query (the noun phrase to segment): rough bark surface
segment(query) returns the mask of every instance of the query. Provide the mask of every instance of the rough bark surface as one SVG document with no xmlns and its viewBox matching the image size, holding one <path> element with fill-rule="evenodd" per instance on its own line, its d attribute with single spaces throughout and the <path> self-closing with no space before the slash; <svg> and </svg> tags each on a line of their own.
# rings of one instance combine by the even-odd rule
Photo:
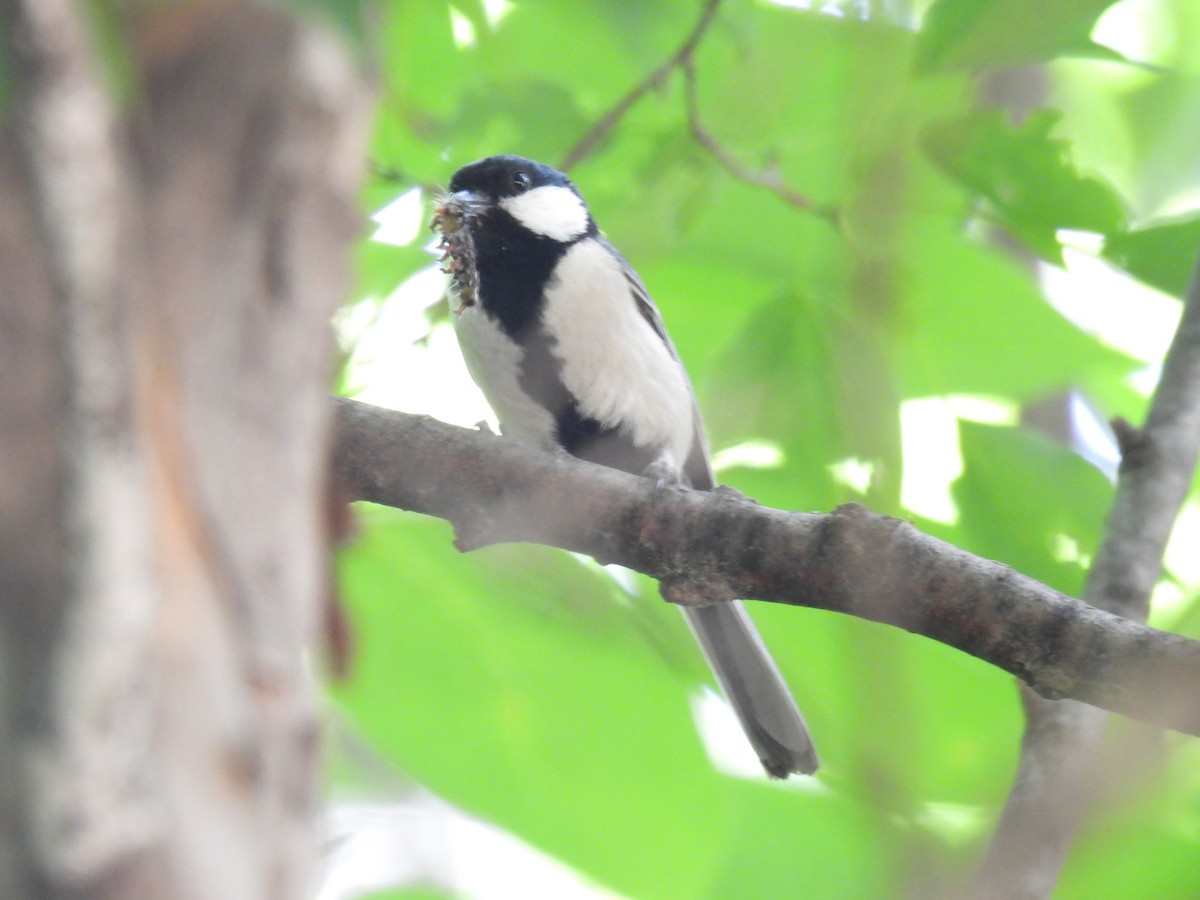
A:
<svg viewBox="0 0 1200 900">
<path fill-rule="evenodd" d="M 1086 812 L 1124 791 L 1133 789 L 1163 756 L 1161 737 L 1149 728 L 1132 735 L 1106 756 L 1100 751 L 1108 717 L 1102 709 L 1069 700 L 1049 700 L 1025 691 L 1022 695 L 1027 721 L 1019 767 L 1004 811 L 969 893 L 978 900 L 1033 900 L 1050 896 Z M 1139 430 L 1122 421 L 1115 422 L 1122 455 L 1116 491 L 1101 544 L 1083 589 L 1085 602 L 1140 624 L 1148 618 L 1151 594 L 1160 577 L 1165 549 L 1195 473 L 1200 436 L 1200 261 L 1198 257 L 1178 328 L 1166 357 L 1144 426 Z M 1184 688 L 1197 683 L 1181 673 L 1178 681 L 1162 681 L 1160 704 L 1176 704 L 1195 693 Z"/>
<path fill-rule="evenodd" d="M 370 97 L 335 35 L 264 5 L 242 2 L 166 5 L 124 22 L 135 71 L 135 95 L 121 108 L 109 98 L 80 6 L 63 0 L 0 0 L 6 53 L 14 62 L 14 97 L 0 136 L 0 527 L 0 878 L 0 897 L 302 897 L 310 884 L 315 853 L 317 722 L 303 651 L 311 645 L 326 584 L 327 547 L 321 513 L 329 444 L 329 315 L 346 296 Z"/>
<path fill-rule="evenodd" d="M 975 556 L 922 533 L 908 523 L 847 504 L 826 516 L 766 508 L 734 492 L 654 488 L 654 482 L 557 454 L 546 454 L 499 437 L 344 399 L 338 399 L 336 467 L 353 497 L 446 518 L 453 524 L 460 549 L 513 540 L 546 543 L 621 564 L 659 579 L 669 599 L 686 599 L 691 582 L 702 582 L 707 596 L 739 597 L 832 610 L 893 625 L 938 640 L 1011 672 L 1047 698 L 1069 697 L 1200 736 L 1200 701 L 1175 685 L 1200 682 L 1200 642 L 1140 625 L 1061 594 L 1001 564 Z"/>
</svg>

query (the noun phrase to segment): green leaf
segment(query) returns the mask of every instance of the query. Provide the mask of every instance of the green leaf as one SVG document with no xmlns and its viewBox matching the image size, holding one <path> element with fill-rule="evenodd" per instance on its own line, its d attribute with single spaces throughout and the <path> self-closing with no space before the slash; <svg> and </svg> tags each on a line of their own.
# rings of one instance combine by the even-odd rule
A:
<svg viewBox="0 0 1200 900">
<path fill-rule="evenodd" d="M 430 888 L 414 887 L 407 887 L 372 891 L 366 894 L 360 895 L 359 900 L 460 900 L 461 895 L 457 893 Z"/>
<path fill-rule="evenodd" d="M 1112 495 L 1112 486 L 1098 470 L 1075 454 L 1025 430 L 959 422 L 964 471 L 952 489 L 961 512 L 964 548 L 1004 563 L 1071 596 L 1079 596 L 1086 567 L 1081 561 L 1064 558 L 1064 552 L 1072 548 L 1086 562 L 1096 551 Z"/>
<path fill-rule="evenodd" d="M 709 422 L 719 445 L 752 439 L 765 439 L 782 447 L 786 459 L 782 468 L 733 470 L 724 479 L 764 503 L 791 509 L 827 509 L 854 497 L 833 481 L 828 467 L 849 455 L 871 460 L 872 454 L 863 449 L 861 437 L 838 403 L 846 383 L 857 380 L 861 389 L 867 383 L 847 345 L 854 343 L 846 334 L 853 326 L 833 309 L 805 298 L 779 297 L 759 307 L 741 330 L 718 368 L 722 378 L 709 387 L 711 395 Z"/>
<path fill-rule="evenodd" d="M 985 110 L 937 123 L 927 131 L 925 144 L 931 157 L 940 167 L 985 201 L 987 212 L 1036 252 L 1050 261 L 1061 262 L 1061 252 L 1056 233 L 1059 228 L 1105 233 L 1115 232 L 1124 227 L 1125 215 L 1122 200 L 1112 187 L 1096 178 L 1079 175 L 1069 159 L 1069 142 L 1050 136 L 1060 117 L 1051 109 L 1033 113 L 1022 126 L 1011 126 L 1001 110 Z"/>
<path fill-rule="evenodd" d="M 1143 227 L 1129 232 L 1111 235 L 1105 242 L 1104 256 L 1142 281 L 1167 293 L 1183 298 L 1194 275 L 1200 253 L 1200 216 Z"/>
<path fill-rule="evenodd" d="M 785 792 L 724 776 L 714 769 L 701 748 L 688 702 L 705 668 L 678 613 L 661 602 L 631 604 L 606 578 L 556 550 L 527 547 L 498 547 L 464 556 L 454 552 L 446 526 L 414 516 L 370 513 L 364 539 L 342 559 L 343 584 L 360 639 L 357 672 L 336 698 L 372 743 L 401 769 L 463 808 L 497 823 L 614 888 L 638 897 L 712 897 L 712 885 L 729 863 L 728 847 L 746 827 L 773 834 L 807 834 L 804 852 L 813 873 L 863 896 L 877 892 L 879 874 L 861 863 L 879 852 L 864 806 L 825 794 Z M 788 877 L 790 862 L 761 849 L 738 859 L 779 879 Z"/>
<path fill-rule="evenodd" d="M 680 837 L 703 849 L 708 839 L 678 811 L 656 810 L 651 780 L 661 780 L 663 789 L 703 773 L 706 761 L 689 726 L 684 682 L 654 660 L 639 633 L 609 598 L 610 590 L 563 554 L 505 547 L 462 558 L 452 549 L 446 527 L 406 516 L 369 528 L 365 540 L 346 555 L 342 572 L 362 642 L 359 671 L 339 699 L 378 748 L 404 771 L 465 808 L 504 825 L 576 865 L 636 884 L 653 876 L 653 866 L 630 872 L 615 864 L 636 837 L 636 822 L 673 818 Z M 592 821 L 622 822 L 622 833 L 590 846 L 585 836 Z M 570 816 L 560 799 L 571 796 Z"/>
<path fill-rule="evenodd" d="M 523 155 L 553 161 L 563 152 L 563 135 L 584 133 L 589 126 L 589 119 L 579 107 L 576 95 L 566 87 L 548 79 L 511 77 L 498 73 L 493 80 L 463 92 L 459 108 L 448 128 L 458 145 L 476 145 L 481 149 L 460 154 L 460 162 L 491 153 L 490 148 L 518 147 Z"/>
<path fill-rule="evenodd" d="M 1196 852 L 1200 830 L 1200 759 L 1194 739 L 1165 733 L 1153 751 L 1155 765 L 1139 767 L 1138 779 L 1122 793 L 1123 805 L 1107 816 L 1086 818 L 1080 836 L 1072 849 L 1055 895 L 1070 900 L 1106 896 L 1184 897 L 1192 885 L 1200 883 L 1200 853 Z M 1126 742 L 1123 746 L 1138 746 L 1146 734 L 1131 734 L 1133 723 L 1123 723 L 1113 736 Z"/>
<path fill-rule="evenodd" d="M 385 299 L 406 279 L 417 271 L 434 263 L 434 258 L 421 247 L 415 244 L 400 246 L 368 240 L 359 244 L 356 249 L 357 296 Z"/>
<path fill-rule="evenodd" d="M 1127 89 L 1111 98 L 1120 114 L 1128 123 L 1127 146 L 1135 155 L 1130 161 L 1135 185 L 1130 194 L 1147 214 L 1159 215 L 1166 211 L 1195 210 L 1197 193 L 1200 189 L 1200 173 L 1194 163 L 1196 136 L 1200 129 L 1200 62 L 1192 64 L 1192 71 L 1167 71 L 1158 73 L 1156 77 L 1131 81 Z M 1196 39 L 1189 34 L 1200 34 L 1200 25 L 1193 24 L 1181 34 L 1172 36 L 1183 46 L 1194 46 Z M 1180 10 L 1179 18 L 1187 18 L 1189 13 Z"/>
<path fill-rule="evenodd" d="M 1080 331 L 1045 302 L 1033 271 L 963 229 L 979 209 L 1051 260 L 1059 227 L 1107 234 L 1109 256 L 1149 282 L 1179 292 L 1200 242 L 1193 217 L 1128 233 L 1115 183 L 1140 217 L 1189 208 L 1197 177 L 1192 155 L 1198 114 L 1193 0 L 1163 0 L 1146 30 L 1164 41 L 1151 60 L 1173 71 L 1063 59 L 1046 68 L 1048 110 L 1017 127 L 978 109 L 981 69 L 1097 51 L 1088 34 L 1107 2 L 936 2 L 921 31 L 761 3 L 725 4 L 695 54 L 700 119 L 710 135 L 749 172 L 777 174 L 791 189 L 839 212 L 827 222 L 726 171 L 690 130 L 678 70 L 645 94 L 572 172 L 600 225 L 645 278 L 693 378 L 715 447 L 762 438 L 783 449 L 782 468 L 727 468 L 721 478 L 774 506 L 818 510 L 859 496 L 830 476 L 828 465 L 854 455 L 877 464 L 882 483 L 868 500 L 874 509 L 894 512 L 899 406 L 905 398 L 968 392 L 1023 403 L 1080 385 L 1110 413 L 1138 417 L 1146 403 L 1124 379 L 1138 365 Z M 900 896 L 914 893 L 912 859 L 927 882 L 950 883 L 977 862 L 1012 775 L 1022 722 L 1014 684 L 1007 674 L 928 640 L 834 614 L 755 602 L 751 611 L 812 726 L 824 761 L 815 793 L 803 782 L 780 787 L 720 775 L 703 754 L 686 704 L 708 675 L 679 617 L 641 576 L 629 594 L 566 554 L 512 546 L 456 555 L 444 525 L 371 513 L 364 542 L 345 557 L 347 593 L 363 636 L 360 677 L 340 695 L 367 738 L 397 766 L 448 798 L 628 896 L 642 897 Z M 371 157 L 407 184 L 442 184 L 460 163 L 494 152 L 519 152 L 554 162 L 678 47 L 700 12 L 694 0 L 617 4 L 516 3 L 497 19 L 498 4 L 461 1 L 379 4 L 381 107 Z M 1021 430 L 961 426 L 965 471 L 956 488 L 959 524 L 917 523 L 938 536 L 1074 591 L 1084 572 L 1068 551 L 1092 552 L 1110 487 L 1070 453 Z M 1191 896 L 1197 828 L 1191 783 L 1176 764 L 1162 776 L 1179 801 L 1153 800 L 1124 817 L 1106 810 L 1064 870 L 1063 897 L 1130 895 Z M 363 288 L 385 294 L 429 257 L 387 248 L 363 251 Z M 367 190 L 371 210 L 398 188 L 379 179 Z M 451 33 L 450 6 L 475 32 L 471 41 Z"/>
<path fill-rule="evenodd" d="M 976 805 L 1001 800 L 1016 755 L 1021 719 L 1017 696 L 1010 675 L 953 649 L 883 625 L 829 613 L 760 603 L 751 605 L 753 613 L 812 726 L 830 787 L 880 811 L 911 813 L 929 803 Z"/>
<path fill-rule="evenodd" d="M 963 68 L 971 69 L 1005 67 L 1048 60 L 1067 54 L 1119 58 L 1110 50 L 1091 42 L 1090 34 L 1098 18 L 1116 0 L 955 0 L 937 0 L 927 12 L 918 37 L 916 60 L 917 71 L 927 73 Z"/>
<path fill-rule="evenodd" d="M 903 284 L 909 303 L 904 324 L 906 337 L 897 350 L 896 363 L 901 372 L 903 396 L 925 396 L 952 393 L 992 394 L 1020 399 L 1037 399 L 1095 377 L 1120 378 L 1137 369 L 1138 363 L 1084 334 L 1045 302 L 1029 274 L 999 252 L 968 241 L 945 221 L 914 222 L 907 235 L 921 249 L 907 258 Z"/>
<path fill-rule="evenodd" d="M 500 152 L 517 152 L 553 163 L 647 71 L 663 60 L 683 38 L 697 10 L 685 0 L 660 0 L 632 5 L 518 3 L 491 22 L 477 3 L 454 5 L 472 23 L 473 41 L 464 47 L 455 43 L 448 4 L 436 3 L 387 3 L 381 10 L 380 38 L 388 51 L 383 55 L 385 94 L 372 157 L 423 182 L 445 182 L 454 169 L 472 159 Z M 607 48 L 604 53 L 579 53 L 579 35 L 587 35 L 590 44 Z"/>
</svg>

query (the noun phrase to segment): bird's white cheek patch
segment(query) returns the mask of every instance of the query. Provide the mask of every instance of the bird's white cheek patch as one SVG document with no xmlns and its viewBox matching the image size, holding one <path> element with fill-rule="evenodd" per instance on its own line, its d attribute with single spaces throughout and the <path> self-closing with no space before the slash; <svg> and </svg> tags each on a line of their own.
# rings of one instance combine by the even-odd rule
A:
<svg viewBox="0 0 1200 900">
<path fill-rule="evenodd" d="M 510 214 L 528 230 L 560 242 L 569 242 L 583 235 L 587 231 L 588 215 L 583 201 L 569 189 L 559 186 L 541 186 L 519 195 L 502 200 L 499 205 Z"/>
</svg>

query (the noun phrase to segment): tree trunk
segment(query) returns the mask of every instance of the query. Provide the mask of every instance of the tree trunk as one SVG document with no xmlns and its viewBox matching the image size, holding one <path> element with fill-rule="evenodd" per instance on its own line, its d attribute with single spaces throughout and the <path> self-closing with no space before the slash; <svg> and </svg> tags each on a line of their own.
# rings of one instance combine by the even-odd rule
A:
<svg viewBox="0 0 1200 900">
<path fill-rule="evenodd" d="M 157 11 L 117 23 L 134 83 L 120 107 L 109 94 L 83 8 L 66 0 L 0 0 L 0 54 L 8 58 L 11 86 L 0 146 L 0 897 L 174 897 L 253 898 L 302 896 L 315 873 L 318 729 L 306 649 L 312 645 L 328 577 L 322 505 L 329 440 L 329 315 L 345 295 L 370 97 L 335 36 L 267 6 L 244 2 L 144 5 Z"/>
</svg>

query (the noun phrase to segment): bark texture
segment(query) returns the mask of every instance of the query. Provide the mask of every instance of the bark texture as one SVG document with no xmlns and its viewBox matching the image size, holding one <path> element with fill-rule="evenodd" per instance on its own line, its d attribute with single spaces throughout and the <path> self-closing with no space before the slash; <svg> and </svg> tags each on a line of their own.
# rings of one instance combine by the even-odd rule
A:
<svg viewBox="0 0 1200 900">
<path fill-rule="evenodd" d="M 339 398 L 335 464 L 352 497 L 442 517 L 453 523 L 462 550 L 510 540 L 546 543 L 621 564 L 659 579 L 667 599 L 685 603 L 693 596 L 754 599 L 833 610 L 889 624 L 941 641 L 1013 673 L 1046 698 L 1068 697 L 1200 736 L 1200 700 L 1176 685 L 1200 682 L 1200 643 L 1138 624 L 1065 596 L 1001 564 L 975 556 L 922 533 L 909 524 L 848 504 L 825 516 L 768 509 L 730 490 L 655 489 L 654 482 L 557 454 L 552 456 L 498 437 Z"/>
<path fill-rule="evenodd" d="M 357 234 L 356 197 L 369 114 L 369 95 L 336 36 L 269 7 L 247 2 L 151 5 L 120 23 L 133 68 L 133 89 L 121 105 L 107 91 L 81 5 L 62 0 L 1 0 L 4 51 L 13 64 L 13 96 L 0 139 L 0 585 L 0 897 L 301 897 L 314 874 L 317 724 L 303 650 L 311 645 L 326 585 L 327 543 L 321 515 L 329 440 L 329 315 L 349 290 L 348 245 Z"/>
<path fill-rule="evenodd" d="M 1022 692 L 1027 721 L 1020 763 L 1008 800 L 969 894 L 979 900 L 1033 900 L 1050 896 L 1087 810 L 1137 785 L 1163 756 L 1162 742 L 1152 729 L 1142 729 L 1106 757 L 1100 750 L 1108 717 L 1102 709 L 1069 700 L 1057 701 Z M 1139 624 L 1148 618 L 1151 594 L 1160 577 L 1165 549 L 1195 473 L 1200 437 L 1200 262 L 1198 258 L 1183 310 L 1143 427 L 1138 430 L 1123 421 L 1114 422 L 1122 454 L 1116 492 L 1101 544 L 1083 589 L 1084 601 Z M 1161 706 L 1179 705 L 1195 694 L 1189 687 L 1198 683 L 1181 670 L 1176 679 L 1164 678 L 1158 685 Z"/>
</svg>

